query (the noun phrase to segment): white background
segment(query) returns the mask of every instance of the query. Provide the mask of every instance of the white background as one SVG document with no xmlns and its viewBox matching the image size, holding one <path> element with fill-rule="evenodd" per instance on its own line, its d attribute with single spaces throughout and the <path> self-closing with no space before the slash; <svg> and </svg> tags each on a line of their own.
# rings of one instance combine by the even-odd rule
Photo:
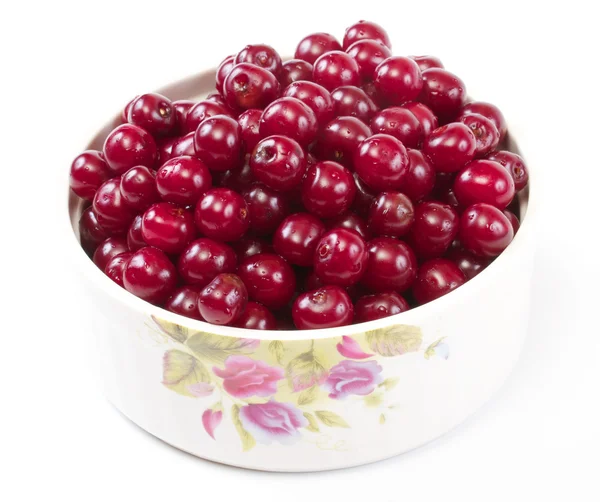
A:
<svg viewBox="0 0 600 502">
<path fill-rule="evenodd" d="M 0 353 L 0 500 L 94 500 L 339 501 L 464 500 L 540 500 L 549 494 L 576 500 L 597 500 L 600 435 L 600 330 L 596 316 L 600 301 L 598 269 L 599 197 L 599 128 L 598 29 L 590 2 L 462 1 L 418 2 L 259 2 L 133 2 L 106 0 L 99 2 L 2 2 L 0 9 L 0 279 L 2 323 Z M 70 161 L 103 123 L 135 95 L 212 66 L 247 43 L 271 43 L 283 54 L 292 54 L 298 40 L 311 31 L 330 31 L 342 39 L 344 27 L 363 17 L 380 23 L 389 31 L 396 54 L 436 54 L 481 98 L 496 103 L 526 128 L 513 132 L 532 150 L 542 203 L 529 335 L 521 359 L 505 386 L 484 408 L 452 433 L 414 452 L 365 467 L 329 473 L 296 475 L 259 473 L 210 464 L 170 448 L 131 424 L 104 400 L 90 330 L 79 296 L 77 272 L 70 269 L 59 222 L 66 217 L 66 183 Z"/>
</svg>

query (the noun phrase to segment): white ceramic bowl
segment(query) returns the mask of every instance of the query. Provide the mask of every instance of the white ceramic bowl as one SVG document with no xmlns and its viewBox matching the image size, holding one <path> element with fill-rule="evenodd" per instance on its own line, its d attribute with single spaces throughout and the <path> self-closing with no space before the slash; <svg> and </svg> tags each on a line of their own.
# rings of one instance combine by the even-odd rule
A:
<svg viewBox="0 0 600 502">
<path fill-rule="evenodd" d="M 527 328 L 534 242 L 535 190 L 520 193 L 522 225 L 513 242 L 487 269 L 457 290 L 433 302 L 398 315 L 358 325 L 311 331 L 258 331 L 212 325 L 182 317 L 148 304 L 118 287 L 96 267 L 79 246 L 77 224 L 83 203 L 69 194 L 70 240 L 74 263 L 88 284 L 90 314 L 104 368 L 107 397 L 121 412 L 145 430 L 177 448 L 206 459 L 247 468 L 276 471 L 313 471 L 355 466 L 396 455 L 426 443 L 456 426 L 483 404 L 500 387 L 517 360 Z M 159 90 L 172 99 L 198 98 L 213 90 L 214 70 L 189 78 Z M 116 117 L 86 147 L 101 149 L 104 138 L 117 121 Z"/>
</svg>

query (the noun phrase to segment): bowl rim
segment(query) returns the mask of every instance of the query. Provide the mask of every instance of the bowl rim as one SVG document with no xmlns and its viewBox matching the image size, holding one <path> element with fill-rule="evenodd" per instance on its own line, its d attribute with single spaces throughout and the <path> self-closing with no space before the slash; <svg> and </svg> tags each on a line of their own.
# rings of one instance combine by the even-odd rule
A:
<svg viewBox="0 0 600 502">
<path fill-rule="evenodd" d="M 523 152 L 523 146 L 510 137 L 511 146 L 517 149 L 520 155 L 528 159 L 529 179 L 528 185 L 521 193 L 521 208 L 526 207 L 525 216 L 517 233 L 507 248 L 492 263 L 476 276 L 455 290 L 435 300 L 404 312 L 376 320 L 339 327 L 308 330 L 261 330 L 211 324 L 176 314 L 142 300 L 116 284 L 96 266 L 80 245 L 77 225 L 79 218 L 74 218 L 73 214 L 78 214 L 83 203 L 71 190 L 66 182 L 67 206 L 67 217 L 63 221 L 66 228 L 64 232 L 71 235 L 67 238 L 70 258 L 69 263 L 75 262 L 77 267 L 94 286 L 117 301 L 125 304 L 128 308 L 153 318 L 157 318 L 183 327 L 191 331 L 200 331 L 227 337 L 246 338 L 264 340 L 302 341 L 354 335 L 394 325 L 410 325 L 419 326 L 423 319 L 434 318 L 458 304 L 464 303 L 468 297 L 476 299 L 481 291 L 494 287 L 494 277 L 498 276 L 532 245 L 535 238 L 535 224 L 538 208 L 538 186 L 531 191 L 532 179 L 538 184 L 535 166 L 532 170 L 529 154 Z M 181 79 L 160 88 L 157 92 L 168 95 L 180 87 L 192 88 L 194 82 L 214 75 L 217 69 L 209 69 Z M 88 143 L 85 148 L 89 149 L 106 128 L 115 125 L 118 115 L 103 126 Z M 518 124 L 511 121 L 508 130 L 514 130 Z"/>
</svg>

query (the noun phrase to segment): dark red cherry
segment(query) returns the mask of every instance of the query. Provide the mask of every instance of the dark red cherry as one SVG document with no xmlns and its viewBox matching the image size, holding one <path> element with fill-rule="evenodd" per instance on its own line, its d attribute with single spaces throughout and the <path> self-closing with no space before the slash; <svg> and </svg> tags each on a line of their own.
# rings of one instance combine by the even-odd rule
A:
<svg viewBox="0 0 600 502">
<path fill-rule="evenodd" d="M 510 174 L 502 165 L 497 162 L 486 160 L 474 160 L 465 166 L 458 174 L 454 182 L 453 191 L 458 201 L 464 208 L 478 202 L 482 202 L 490 204 L 501 209 L 505 209 L 513 199 L 515 192 L 514 182 Z"/>
<path fill-rule="evenodd" d="M 96 192 L 93 201 L 93 209 L 101 226 L 107 230 L 114 233 L 124 232 L 128 227 L 135 216 L 134 210 L 125 201 L 120 190 L 120 185 L 121 177 L 110 179 L 101 185 Z"/>
<path fill-rule="evenodd" d="M 171 154 L 169 158 L 172 158 L 184 156 L 195 156 L 194 139 L 195 132 L 190 132 L 185 135 L 178 138 L 174 141 L 171 151 Z"/>
<path fill-rule="evenodd" d="M 122 124 L 114 129 L 107 137 L 104 143 L 103 152 L 104 158 L 107 163 L 110 170 L 116 175 L 122 174 L 132 167 L 142 165 L 153 169 L 158 159 L 158 152 L 156 144 L 152 136 L 145 130 L 137 126 L 130 124 Z"/>
<path fill-rule="evenodd" d="M 199 287 L 186 285 L 175 290 L 166 301 L 164 308 L 169 311 L 189 318 L 202 321 L 204 320 L 200 314 L 198 307 L 198 300 L 200 291 Z"/>
<path fill-rule="evenodd" d="M 306 61 L 312 65 L 322 54 L 332 51 L 337 51 L 342 50 L 342 47 L 335 37 L 326 33 L 314 33 L 301 40 L 296 49 L 294 58 Z"/>
<path fill-rule="evenodd" d="M 292 59 L 283 63 L 279 81 L 282 88 L 284 88 L 296 81 L 311 81 L 313 69 L 312 64 L 300 59 Z"/>
<path fill-rule="evenodd" d="M 477 114 L 469 114 L 460 118 L 460 122 L 464 123 L 474 134 L 476 141 L 475 157 L 483 157 L 497 147 L 500 137 L 496 127 L 492 121 L 481 115 Z"/>
<path fill-rule="evenodd" d="M 410 230 L 414 221 L 414 207 L 410 200 L 405 194 L 398 192 L 387 191 L 379 194 L 375 201 L 371 206 L 369 213 L 369 228 L 374 235 L 381 235 L 393 237 L 401 237 L 407 234 Z"/>
<path fill-rule="evenodd" d="M 280 90 L 279 82 L 273 73 L 261 67 L 248 63 L 240 63 L 233 68 L 224 81 L 223 90 L 223 95 L 227 104 L 234 109 L 240 109 L 244 110 L 254 108 L 262 109 L 279 96 Z"/>
<path fill-rule="evenodd" d="M 353 212 L 347 212 L 335 218 L 327 221 L 326 224 L 328 229 L 342 228 L 355 231 L 364 239 L 367 240 L 371 237 L 371 232 L 365 219 Z"/>
<path fill-rule="evenodd" d="M 456 211 L 448 205 L 435 201 L 427 201 L 419 204 L 415 207 L 415 217 L 410 237 L 410 241 L 417 255 L 425 257 L 436 257 L 444 254 L 456 236 L 459 228 L 459 217 Z"/>
<path fill-rule="evenodd" d="M 194 136 L 194 147 L 196 155 L 210 170 L 217 171 L 224 171 L 237 168 L 241 165 L 243 152 L 241 134 L 241 128 L 235 119 L 225 115 L 218 115 L 205 119 L 198 127 Z"/>
<path fill-rule="evenodd" d="M 392 136 L 384 134 L 376 134 L 362 141 L 356 150 L 354 156 L 354 169 L 361 179 L 371 188 L 378 191 L 400 189 L 404 183 L 408 170 L 408 158 L 406 149 L 400 141 Z"/>
<path fill-rule="evenodd" d="M 144 241 L 142 233 L 142 215 L 140 214 L 135 217 L 130 226 L 127 233 L 127 243 L 129 250 L 134 252 L 143 247 L 147 246 L 147 243 Z"/>
<path fill-rule="evenodd" d="M 253 45 L 248 45 L 237 54 L 235 61 L 236 64 L 243 63 L 250 63 L 265 69 L 273 73 L 276 77 L 280 76 L 282 65 L 281 57 L 279 55 L 271 46 L 263 44 L 257 44 Z"/>
<path fill-rule="evenodd" d="M 492 104 L 484 102 L 472 102 L 464 105 L 460 112 L 460 116 L 463 117 L 470 114 L 480 114 L 493 122 L 500 135 L 500 142 L 504 139 L 507 133 L 507 126 L 505 118 L 499 108 Z"/>
<path fill-rule="evenodd" d="M 512 240 L 514 235 L 514 231 L 510 221 L 498 208 L 484 203 L 478 203 L 467 208 L 461 216 L 459 230 L 459 237 L 465 248 L 478 256 L 491 257 L 497 256 L 509 245 Z"/>
<path fill-rule="evenodd" d="M 190 109 L 195 106 L 196 102 L 191 100 L 178 100 L 172 102 L 172 106 L 174 111 L 175 117 L 175 124 L 171 133 L 172 134 L 178 136 L 185 134 L 186 130 L 186 125 L 187 115 Z"/>
<path fill-rule="evenodd" d="M 314 252 L 321 236 L 325 230 L 325 226 L 318 218 L 306 213 L 297 213 L 287 217 L 280 225 L 273 236 L 273 245 L 276 252 L 286 259 L 289 263 L 301 266 L 312 266 L 314 257 Z"/>
<path fill-rule="evenodd" d="M 195 104 L 188 112 L 186 116 L 185 128 L 184 133 L 188 133 L 195 132 L 200 124 L 205 120 L 213 116 L 222 115 L 231 116 L 230 112 L 226 106 L 209 100 L 204 100 Z"/>
<path fill-rule="evenodd" d="M 259 131 L 261 137 L 266 137 L 274 135 L 283 135 L 296 141 L 301 147 L 307 147 L 315 139 L 318 129 L 318 125 L 316 117 L 314 113 L 310 107 L 298 99 L 291 97 L 283 97 L 274 101 L 266 107 L 261 117 Z"/>
<path fill-rule="evenodd" d="M 123 237 L 109 237 L 100 243 L 93 254 L 93 262 L 103 271 L 104 271 L 109 261 L 114 257 L 129 251 L 127 243 Z"/>
<path fill-rule="evenodd" d="M 520 222 L 517 216 L 512 212 L 508 210 L 504 210 L 503 213 L 507 218 L 511 224 L 512 225 L 515 236 L 520 227 Z"/>
<path fill-rule="evenodd" d="M 529 176 L 528 169 L 523 159 L 518 154 L 503 150 L 501 151 L 494 152 L 487 157 L 487 160 L 498 162 L 508 171 L 514 180 L 515 188 L 517 192 L 525 188 L 528 182 Z"/>
<path fill-rule="evenodd" d="M 209 323 L 220 325 L 225 325 L 234 323 L 241 315 L 246 307 L 248 299 L 248 292 L 242 280 L 236 274 L 220 274 L 213 279 L 199 294 L 198 299 L 198 308 L 201 316 Z"/>
<path fill-rule="evenodd" d="M 419 269 L 412 291 L 415 298 L 419 304 L 424 304 L 434 300 L 448 293 L 457 288 L 466 282 L 465 276 L 457 265 L 453 262 L 447 259 L 437 258 L 424 263 Z"/>
<path fill-rule="evenodd" d="M 391 107 L 380 111 L 371 118 L 370 127 L 374 134 L 388 134 L 400 140 L 406 148 L 417 148 L 420 144 L 423 138 L 421 127 L 419 122 L 413 113 L 406 109 L 401 107 Z"/>
<path fill-rule="evenodd" d="M 434 113 L 424 104 L 416 102 L 403 104 L 402 108 L 410 111 L 417 119 L 421 127 L 421 129 L 423 140 L 427 138 L 438 126 L 438 120 Z"/>
<path fill-rule="evenodd" d="M 254 177 L 251 170 L 249 162 L 249 156 L 247 156 L 242 167 L 235 169 L 226 171 L 222 173 L 213 173 L 213 179 L 215 179 L 217 174 L 219 177 L 218 184 L 215 180 L 215 185 L 230 189 L 236 192 L 240 193 L 253 183 L 257 181 Z"/>
<path fill-rule="evenodd" d="M 398 56 L 391 56 L 379 64 L 376 68 L 374 72 L 373 80 L 378 93 L 385 101 L 392 105 L 399 105 L 416 99 L 420 94 L 423 87 L 423 80 L 418 66 L 413 60 L 406 57 Z"/>
<path fill-rule="evenodd" d="M 205 236 L 216 240 L 229 241 L 234 241 L 242 237 L 249 227 L 249 212 L 248 207 L 242 196 L 232 190 L 225 188 L 213 188 L 205 193 L 199 200 L 195 209 L 195 219 L 196 225 L 200 232 Z"/>
<path fill-rule="evenodd" d="M 245 237 L 231 244 L 232 245 L 238 257 L 238 261 L 242 261 L 246 258 L 263 253 L 273 253 L 274 251 L 273 246 L 266 240 L 253 236 Z"/>
<path fill-rule="evenodd" d="M 429 107 L 438 117 L 443 123 L 454 119 L 460 112 L 466 100 L 466 90 L 464 82 L 455 75 L 444 69 L 438 68 L 431 68 L 422 72 L 423 84 L 423 88 L 418 100 Z"/>
<path fill-rule="evenodd" d="M 340 51 L 331 51 L 320 56 L 313 64 L 313 80 L 330 91 L 332 91 L 338 87 L 347 85 L 356 86 L 360 85 L 359 67 L 356 61 L 350 56 L 344 52 Z"/>
<path fill-rule="evenodd" d="M 250 159 L 251 170 L 255 178 L 274 190 L 287 191 L 294 189 L 302 181 L 306 168 L 306 157 L 300 145 L 294 140 L 285 136 L 275 135 L 261 140 L 254 149 Z"/>
<path fill-rule="evenodd" d="M 341 228 L 337 228 L 324 233 L 317 245 L 314 257 L 314 270 L 318 277 L 326 284 L 332 284 L 347 287 L 357 283 L 363 276 L 367 267 L 369 255 L 365 242 L 359 234 L 351 230 Z"/>
<path fill-rule="evenodd" d="M 433 56 L 426 55 L 422 56 L 408 56 L 416 62 L 422 72 L 431 68 L 444 68 L 444 66 L 439 58 Z"/>
<path fill-rule="evenodd" d="M 124 288 L 123 281 L 123 273 L 126 265 L 129 260 L 133 254 L 132 252 L 127 252 L 116 255 L 112 258 L 107 264 L 103 272 L 114 282 L 120 286 Z"/>
<path fill-rule="evenodd" d="M 127 205 L 141 212 L 160 199 L 156 186 L 156 175 L 154 171 L 144 166 L 137 166 L 130 169 L 122 175 L 120 182 L 120 189 L 121 195 Z"/>
<path fill-rule="evenodd" d="M 109 237 L 109 233 L 101 227 L 93 210 L 93 207 L 89 206 L 88 208 L 84 209 L 79 220 L 78 226 L 79 230 L 80 242 L 82 247 L 89 256 L 102 241 Z"/>
<path fill-rule="evenodd" d="M 89 201 L 93 200 L 95 193 L 100 186 L 111 177 L 111 173 L 105 161 L 101 152 L 94 150 L 87 150 L 77 156 L 71 164 L 69 184 L 74 193 L 85 200 Z"/>
<path fill-rule="evenodd" d="M 339 286 L 329 285 L 302 294 L 295 300 L 292 311 L 293 322 L 297 329 L 313 329 L 328 328 L 348 325 L 352 323 L 353 317 L 353 307 L 352 302 L 347 292 Z"/>
<path fill-rule="evenodd" d="M 298 81 L 287 86 L 283 92 L 283 97 L 290 97 L 298 99 L 307 105 L 314 113 L 318 123 L 322 127 L 331 121 L 334 116 L 334 104 L 330 92 L 322 86 L 313 82 L 303 81 Z"/>
<path fill-rule="evenodd" d="M 425 141 L 422 151 L 429 158 L 437 172 L 454 172 L 458 171 L 475 157 L 476 140 L 472 131 L 465 125 L 461 123 L 451 123 L 434 130 L 431 134 Z"/>
<path fill-rule="evenodd" d="M 352 207 L 352 209 L 362 216 L 367 216 L 372 203 L 376 198 L 378 192 L 374 191 L 365 184 L 355 172 L 353 175 L 356 187 L 356 193 Z"/>
<path fill-rule="evenodd" d="M 427 158 L 423 155 L 421 151 L 408 148 L 407 153 L 409 161 L 409 168 L 402 190 L 413 202 L 419 202 L 430 194 L 435 186 L 436 176 L 435 170 Z"/>
<path fill-rule="evenodd" d="M 481 272 L 489 264 L 489 260 L 485 258 L 476 256 L 468 251 L 461 249 L 455 249 L 450 252 L 447 257 L 455 263 L 463 273 L 465 276 L 466 280 L 470 280 Z"/>
<path fill-rule="evenodd" d="M 196 229 L 192 212 L 174 204 L 165 202 L 160 202 L 149 207 L 144 214 L 142 220 L 142 236 L 145 242 L 152 246 L 156 247 L 167 253 L 173 254 L 177 254 L 183 251 L 190 241 L 192 241 L 196 235 Z"/>
<path fill-rule="evenodd" d="M 140 127 L 154 136 L 158 137 L 168 135 L 173 131 L 176 124 L 176 115 L 171 100 L 162 95 L 155 93 L 149 93 L 138 96 L 131 104 L 128 110 L 128 122 Z"/>
<path fill-rule="evenodd" d="M 154 304 L 161 304 L 168 298 L 175 288 L 177 279 L 175 268 L 164 252 L 154 247 L 147 246 L 135 252 L 125 266 L 123 274 L 123 283 L 126 290 L 144 300 Z"/>
<path fill-rule="evenodd" d="M 341 214 L 350 208 L 356 192 L 356 188 L 352 173 L 342 165 L 331 161 L 322 161 L 308 168 L 302 187 L 302 201 L 305 208 L 310 212 L 321 218 L 331 218 Z"/>
<path fill-rule="evenodd" d="M 368 39 L 377 41 L 390 49 L 392 48 L 391 42 L 387 33 L 381 26 L 373 22 L 361 20 L 346 29 L 345 32 L 343 42 L 343 47 L 345 50 L 358 40 Z"/>
<path fill-rule="evenodd" d="M 171 158 L 174 144 L 180 140 L 180 136 L 176 136 L 174 137 L 165 137 L 157 139 L 158 159 L 157 165 L 160 166 L 164 163 Z"/>
<path fill-rule="evenodd" d="M 250 222 L 249 229 L 258 235 L 268 235 L 274 232 L 289 212 L 288 202 L 285 195 L 281 192 L 277 192 L 266 186 L 256 182 L 241 193 L 248 206 Z"/>
<path fill-rule="evenodd" d="M 240 127 L 241 138 L 244 144 L 244 151 L 248 153 L 252 152 L 252 151 L 261 138 L 259 130 L 260 122 L 263 112 L 262 110 L 256 109 L 249 109 L 239 115 L 237 120 Z"/>
<path fill-rule="evenodd" d="M 215 87 L 220 94 L 223 94 L 223 85 L 226 78 L 231 71 L 235 65 L 235 61 L 236 55 L 230 55 L 223 60 L 220 64 L 217 69 L 216 76 L 216 83 Z"/>
<path fill-rule="evenodd" d="M 179 274 L 186 283 L 196 285 L 203 287 L 218 275 L 222 273 L 226 273 L 235 272 L 237 265 L 237 259 L 234 250 L 229 246 L 223 243 L 206 238 L 201 238 L 195 240 L 188 244 L 179 257 L 177 265 Z"/>
<path fill-rule="evenodd" d="M 272 313 L 264 306 L 262 304 L 254 302 L 248 302 L 245 309 L 238 319 L 236 321 L 234 326 L 247 329 L 270 330 L 274 330 L 277 328 L 276 324 L 276 320 Z"/>
<path fill-rule="evenodd" d="M 408 302 L 402 296 L 392 291 L 363 296 L 355 303 L 355 317 L 354 319 L 356 323 L 365 322 L 383 318 L 401 313 L 410 309 Z"/>
<path fill-rule="evenodd" d="M 415 277 L 417 269 L 417 261 L 414 252 L 405 242 L 388 237 L 377 237 L 367 243 L 369 257 L 366 270 L 360 284 L 375 292 L 395 291 L 400 293 L 410 288 Z"/>
<path fill-rule="evenodd" d="M 366 123 L 368 123 L 373 115 L 378 112 L 378 107 L 368 95 L 361 88 L 353 86 L 342 86 L 335 89 L 331 94 L 334 104 L 335 116 L 353 116 Z"/>
<path fill-rule="evenodd" d="M 209 171 L 205 164 L 197 158 L 189 156 L 181 156 L 172 158 L 162 165 L 156 175 L 156 188 L 161 197 L 164 201 L 184 205 L 194 205 L 204 193 L 212 187 L 212 179 Z"/>
<path fill-rule="evenodd" d="M 351 57 L 355 59 L 359 67 L 360 76 L 363 81 L 372 81 L 375 69 L 379 64 L 392 55 L 390 49 L 383 44 L 375 40 L 369 39 L 362 39 L 355 42 L 345 50 Z"/>
<path fill-rule="evenodd" d="M 281 256 L 273 254 L 257 254 L 242 261 L 237 272 L 247 288 L 250 299 L 260 303 L 272 309 L 277 309 L 287 304 L 292 297 L 296 288 L 296 281 L 293 269 Z"/>
<path fill-rule="evenodd" d="M 332 160 L 341 164 L 348 168 L 352 168 L 354 154 L 361 142 L 372 135 L 370 128 L 357 118 L 353 117 L 337 117 L 328 124 L 321 133 L 315 151 L 316 155 L 323 160 Z"/>
</svg>

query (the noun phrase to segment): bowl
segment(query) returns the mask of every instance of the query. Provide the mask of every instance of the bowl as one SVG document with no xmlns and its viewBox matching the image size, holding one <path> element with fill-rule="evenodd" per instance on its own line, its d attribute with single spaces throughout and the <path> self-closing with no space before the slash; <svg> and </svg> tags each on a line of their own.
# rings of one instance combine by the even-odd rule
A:
<svg viewBox="0 0 600 502">
<path fill-rule="evenodd" d="M 100 271 L 78 245 L 78 222 L 84 202 L 69 192 L 69 241 L 73 262 L 85 282 L 91 331 L 96 335 L 108 400 L 138 426 L 171 445 L 202 458 L 244 468 L 273 471 L 315 471 L 356 466 L 400 454 L 433 440 L 458 425 L 490 398 L 508 376 L 517 359 L 527 330 L 534 244 L 535 200 L 528 188 L 518 194 L 522 225 L 510 246 L 483 272 L 450 294 L 412 310 L 380 320 L 344 327 L 305 331 L 263 331 L 217 326 L 179 316 L 147 303 L 120 288 Z M 213 90 L 215 71 L 206 71 L 158 90 L 172 99 L 198 99 Z M 107 133 L 120 121 L 116 116 L 86 147 L 100 150 Z M 518 151 L 511 138 L 510 150 Z"/>
</svg>

